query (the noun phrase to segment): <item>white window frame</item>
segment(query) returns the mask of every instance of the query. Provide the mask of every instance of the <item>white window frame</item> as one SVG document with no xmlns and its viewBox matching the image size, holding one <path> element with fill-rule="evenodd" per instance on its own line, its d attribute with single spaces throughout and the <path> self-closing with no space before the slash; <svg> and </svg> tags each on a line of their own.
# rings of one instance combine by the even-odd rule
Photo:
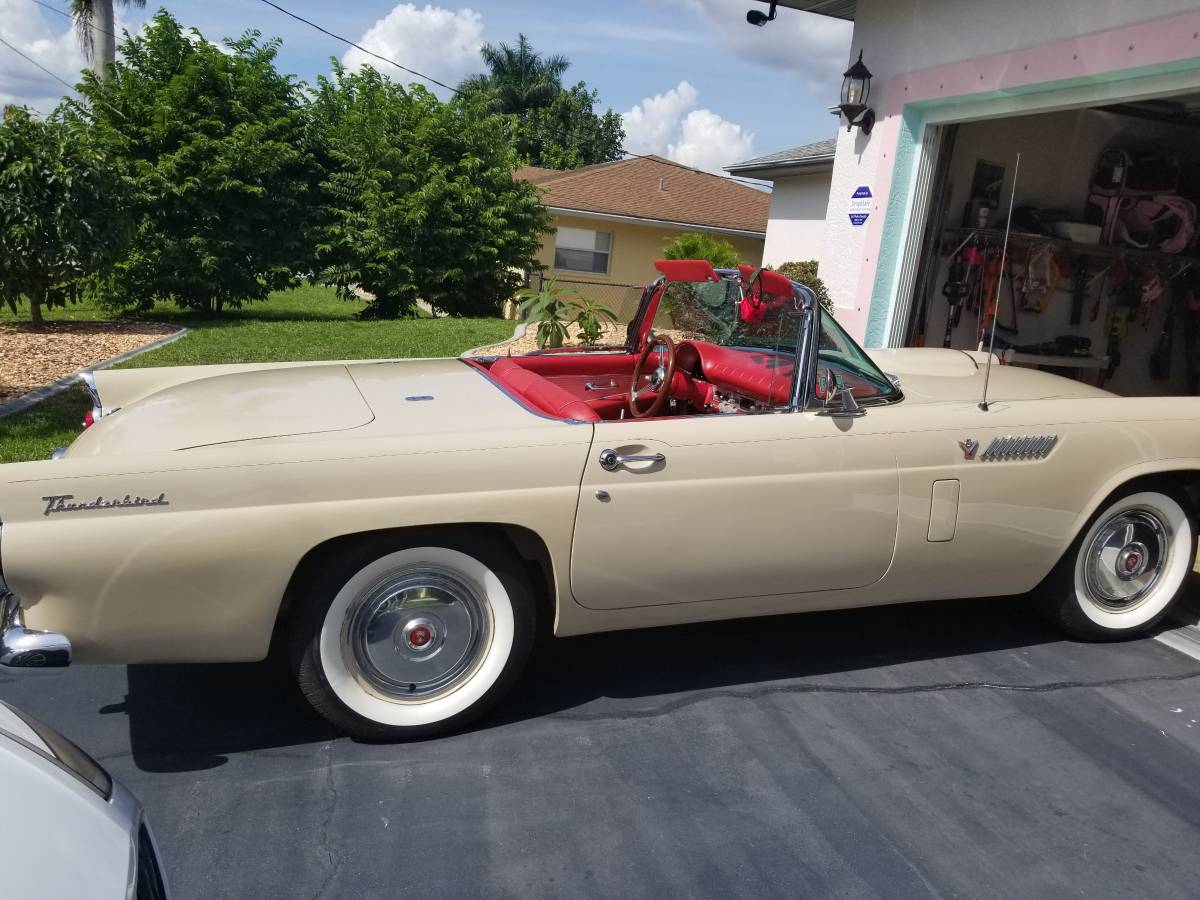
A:
<svg viewBox="0 0 1200 900">
<path fill-rule="evenodd" d="M 554 255 L 554 270 L 584 275 L 605 276 L 611 274 L 611 268 L 613 249 L 613 231 L 594 228 L 584 228 L 573 226 L 558 226 L 555 230 Z M 578 247 L 565 247 L 566 250 L 574 250 L 582 252 L 603 253 L 605 257 L 605 268 L 602 273 L 591 269 L 579 269 L 558 265 L 559 233 L 564 228 L 574 231 L 608 235 L 608 251 L 603 251 Z"/>
</svg>

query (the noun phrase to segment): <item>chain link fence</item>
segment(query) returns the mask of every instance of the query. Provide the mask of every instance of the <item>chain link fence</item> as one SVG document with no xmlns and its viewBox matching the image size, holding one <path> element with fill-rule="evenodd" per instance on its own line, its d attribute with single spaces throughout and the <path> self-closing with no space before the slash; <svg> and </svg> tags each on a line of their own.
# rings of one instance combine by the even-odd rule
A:
<svg viewBox="0 0 1200 900">
<path fill-rule="evenodd" d="M 634 285 L 611 283 L 605 283 L 557 278 L 556 281 L 560 288 L 573 290 L 582 296 L 607 306 L 612 310 L 618 323 L 628 323 L 637 311 L 645 285 Z M 543 284 L 552 277 L 540 272 L 529 275 L 529 287 L 535 290 L 540 290 Z"/>
</svg>

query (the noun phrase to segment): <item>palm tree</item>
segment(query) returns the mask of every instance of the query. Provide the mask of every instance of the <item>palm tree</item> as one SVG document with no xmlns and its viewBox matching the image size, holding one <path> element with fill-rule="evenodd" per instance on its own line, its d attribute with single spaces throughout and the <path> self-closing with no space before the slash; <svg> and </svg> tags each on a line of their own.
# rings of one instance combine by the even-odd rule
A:
<svg viewBox="0 0 1200 900">
<path fill-rule="evenodd" d="M 115 62 L 116 36 L 113 0 L 71 0 L 71 9 L 85 57 L 93 63 L 94 70 L 99 78 L 107 77 L 108 65 Z M 146 0 L 117 0 L 124 6 L 144 7 Z"/>
<path fill-rule="evenodd" d="M 500 113 L 520 113 L 526 110 L 548 105 L 562 89 L 561 78 L 571 63 L 562 55 L 543 56 L 534 50 L 524 34 L 519 34 L 516 47 L 501 43 L 497 47 L 486 43 L 479 52 L 489 72 L 469 77 L 460 84 L 459 89 L 465 92 L 483 91 L 490 95 L 493 108 Z"/>
</svg>

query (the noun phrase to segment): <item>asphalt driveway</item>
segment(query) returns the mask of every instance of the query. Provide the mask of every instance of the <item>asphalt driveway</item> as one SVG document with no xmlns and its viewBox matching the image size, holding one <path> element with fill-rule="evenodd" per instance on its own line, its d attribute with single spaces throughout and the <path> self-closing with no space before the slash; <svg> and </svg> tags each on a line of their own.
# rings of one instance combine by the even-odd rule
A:
<svg viewBox="0 0 1200 900">
<path fill-rule="evenodd" d="M 367 745 L 332 736 L 274 665 L 79 667 L 57 677 L 0 681 L 0 696 L 49 722 L 89 750 L 141 797 L 150 815 L 179 898 L 370 897 L 1195 897 L 1200 887 L 1200 663 L 1151 640 L 1104 646 L 1065 642 L 1018 601 L 972 601 L 755 620 L 552 641 L 540 652 L 518 692 L 502 709 L 470 733 L 408 745 Z"/>
</svg>

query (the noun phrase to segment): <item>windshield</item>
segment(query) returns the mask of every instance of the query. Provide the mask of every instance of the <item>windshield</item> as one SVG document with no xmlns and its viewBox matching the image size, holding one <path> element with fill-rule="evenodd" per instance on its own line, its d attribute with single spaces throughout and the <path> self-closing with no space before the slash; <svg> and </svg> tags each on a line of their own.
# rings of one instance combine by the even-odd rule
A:
<svg viewBox="0 0 1200 900">
<path fill-rule="evenodd" d="M 722 278 L 715 282 L 670 282 L 656 310 L 652 326 L 655 333 L 668 335 L 675 340 L 700 340 L 724 346 L 771 350 L 779 353 L 794 354 L 799 336 L 801 319 L 792 295 L 779 296 L 759 290 L 744 294 L 738 280 Z"/>
</svg>

